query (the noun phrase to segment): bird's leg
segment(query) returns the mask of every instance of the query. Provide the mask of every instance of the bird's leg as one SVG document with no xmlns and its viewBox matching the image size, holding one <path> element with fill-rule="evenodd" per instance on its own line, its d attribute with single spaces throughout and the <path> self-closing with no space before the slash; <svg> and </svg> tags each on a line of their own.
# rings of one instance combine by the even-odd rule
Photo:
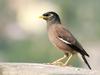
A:
<svg viewBox="0 0 100 75">
<path fill-rule="evenodd" d="M 64 57 L 57 59 L 59 60 L 53 61 L 56 62 L 60 62 L 66 58 L 66 55 L 62 56 Z"/>
<path fill-rule="evenodd" d="M 51 63 L 51 64 L 56 65 L 63 65 L 65 63 L 61 62 L 66 58 L 66 55 L 63 56 L 63 57 Z"/>
<path fill-rule="evenodd" d="M 63 65 L 66 66 L 72 57 L 72 55 L 71 53 L 67 60 Z"/>
</svg>

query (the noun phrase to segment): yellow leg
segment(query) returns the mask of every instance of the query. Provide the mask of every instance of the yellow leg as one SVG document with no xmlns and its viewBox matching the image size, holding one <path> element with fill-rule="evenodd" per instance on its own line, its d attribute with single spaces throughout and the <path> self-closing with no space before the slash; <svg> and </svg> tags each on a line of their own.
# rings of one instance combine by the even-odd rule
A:
<svg viewBox="0 0 100 75">
<path fill-rule="evenodd" d="M 59 65 L 63 65 L 65 63 L 61 62 L 66 58 L 66 55 L 63 56 L 63 57 L 57 60 L 50 64 Z"/>
<path fill-rule="evenodd" d="M 70 54 L 69 58 L 67 60 L 64 64 L 65 65 L 67 65 L 71 58 L 72 58 L 72 54 Z"/>
</svg>

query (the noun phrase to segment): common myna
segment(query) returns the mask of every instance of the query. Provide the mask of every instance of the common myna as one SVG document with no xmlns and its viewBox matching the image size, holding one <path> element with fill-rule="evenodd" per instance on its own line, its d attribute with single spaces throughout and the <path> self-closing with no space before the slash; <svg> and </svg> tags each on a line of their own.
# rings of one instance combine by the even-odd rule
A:
<svg viewBox="0 0 100 75">
<path fill-rule="evenodd" d="M 57 62 L 59 62 L 66 58 L 66 55 L 68 57 L 67 61 L 63 64 L 66 65 L 67 65 L 68 61 L 71 59 L 72 55 L 79 53 L 80 53 L 80 54 L 82 57 L 84 61 L 87 65 L 89 68 L 90 70 L 91 68 L 85 57 L 85 56 L 89 57 L 88 53 L 85 51 L 81 45 L 71 33 L 70 31 L 63 26 L 57 13 L 53 12 L 46 12 L 48 13 L 44 13 L 41 17 L 42 18 L 45 20 L 46 20 L 47 24 L 47 28 L 49 39 L 54 46 L 61 50 L 65 53 L 64 57 L 61 58 L 54 62 L 53 63 L 53 64 Z"/>
</svg>

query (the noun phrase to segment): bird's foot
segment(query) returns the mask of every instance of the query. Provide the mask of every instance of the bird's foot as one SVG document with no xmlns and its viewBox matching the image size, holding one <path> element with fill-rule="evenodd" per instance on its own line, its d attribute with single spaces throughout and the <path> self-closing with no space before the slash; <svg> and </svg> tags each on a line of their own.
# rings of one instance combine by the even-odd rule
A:
<svg viewBox="0 0 100 75">
<path fill-rule="evenodd" d="M 66 57 L 66 55 L 63 56 L 63 57 L 51 63 L 48 63 L 52 65 L 64 66 L 64 62 L 63 62 Z"/>
<path fill-rule="evenodd" d="M 59 61 L 60 62 L 54 62 L 50 64 L 53 65 L 63 66 L 64 63 Z"/>
<path fill-rule="evenodd" d="M 63 62 L 64 59 L 65 61 L 66 55 L 65 55 L 61 58 L 51 63 L 48 63 L 52 65 L 65 66 L 69 66 L 68 63 L 71 58 L 72 58 L 72 53 L 68 58 L 66 62 Z"/>
<path fill-rule="evenodd" d="M 69 66 L 71 65 L 68 65 L 62 62 L 55 62 L 51 63 L 46 63 L 50 65 L 55 65 L 63 67 Z"/>
<path fill-rule="evenodd" d="M 63 66 L 65 64 L 62 62 L 52 62 L 54 63 L 49 63 L 47 64 L 52 65 Z"/>
</svg>

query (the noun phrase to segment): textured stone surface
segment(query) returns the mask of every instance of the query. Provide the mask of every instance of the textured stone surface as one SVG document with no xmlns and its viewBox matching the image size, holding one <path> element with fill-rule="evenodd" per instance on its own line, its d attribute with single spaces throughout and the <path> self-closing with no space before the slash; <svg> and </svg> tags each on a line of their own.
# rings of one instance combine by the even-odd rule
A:
<svg viewBox="0 0 100 75">
<path fill-rule="evenodd" d="M 43 64 L 35 63 L 0 63 L 0 75 L 60 75 L 58 74 L 64 75 L 62 74 L 66 75 L 64 74 L 73 75 L 78 75 L 76 74 L 81 75 L 100 75 L 100 73 L 96 71 L 92 70 L 79 68 L 71 67 L 64 67 L 52 65 Z"/>
</svg>

